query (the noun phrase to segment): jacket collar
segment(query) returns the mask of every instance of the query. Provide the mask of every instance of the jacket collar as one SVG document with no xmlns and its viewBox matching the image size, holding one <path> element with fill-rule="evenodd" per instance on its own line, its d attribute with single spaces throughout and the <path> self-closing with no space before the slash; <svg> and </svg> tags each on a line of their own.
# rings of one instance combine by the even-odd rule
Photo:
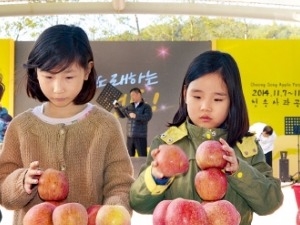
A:
<svg viewBox="0 0 300 225">
<path fill-rule="evenodd" d="M 227 132 L 225 129 L 219 128 L 209 129 L 201 127 L 196 126 L 190 123 L 187 119 L 184 123 L 177 127 L 178 126 L 173 126 L 171 127 L 161 135 L 161 139 L 164 141 L 168 144 L 172 144 L 185 137 L 189 135 L 191 139 L 200 141 L 201 142 L 207 140 L 219 140 L 219 138 L 224 138 L 225 140 L 227 136 Z"/>
</svg>

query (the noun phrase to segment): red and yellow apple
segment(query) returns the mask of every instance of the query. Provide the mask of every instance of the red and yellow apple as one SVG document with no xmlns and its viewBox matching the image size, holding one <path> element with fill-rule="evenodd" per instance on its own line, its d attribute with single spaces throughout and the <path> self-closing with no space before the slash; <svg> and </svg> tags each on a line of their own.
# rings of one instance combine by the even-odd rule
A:
<svg viewBox="0 0 300 225">
<path fill-rule="evenodd" d="M 185 152 L 179 147 L 180 146 L 163 144 L 159 146 L 159 152 L 156 157 L 155 160 L 156 160 L 158 165 L 157 166 L 158 170 L 166 177 L 170 177 L 187 172 L 189 168 L 189 160 Z"/>
<path fill-rule="evenodd" d="M 208 202 L 203 204 L 204 209 L 206 212 L 208 218 L 209 224 L 210 225 L 239 225 L 241 220 L 241 218 L 240 214 L 232 203 L 226 200 L 217 200 L 219 201 Z"/>
<path fill-rule="evenodd" d="M 214 167 L 222 169 L 224 168 L 227 162 L 226 161 L 223 157 L 226 153 L 222 148 L 222 146 L 220 142 L 215 140 L 208 140 L 203 142 L 198 146 L 198 147 L 196 151 L 196 161 L 199 168 L 203 170 L 209 168 Z"/>
<path fill-rule="evenodd" d="M 198 224 L 205 225 L 209 225 L 208 223 L 208 219 L 205 211 L 204 208 L 200 202 L 194 200 L 190 200 L 181 198 L 176 198 L 168 205 L 165 218 L 165 225 L 200 225 Z"/>
<path fill-rule="evenodd" d="M 57 206 L 54 210 L 52 216 L 53 221 L 53 225 L 87 225 L 88 223 L 88 214 L 86 209 L 82 204 L 74 202 L 70 202 L 72 203 L 67 203 Z"/>
<path fill-rule="evenodd" d="M 208 201 L 214 201 L 222 199 L 226 193 L 227 189 L 227 178 L 225 173 L 219 169 L 217 168 L 207 168 L 209 169 L 202 170 L 197 173 L 195 177 L 194 182 L 195 188 L 198 194 L 203 200 Z"/>
<path fill-rule="evenodd" d="M 131 225 L 131 216 L 127 209 L 123 206 L 119 205 L 102 205 L 98 212 L 96 216 L 96 225 Z"/>
<path fill-rule="evenodd" d="M 68 196 L 69 190 L 69 184 L 68 179 L 64 172 L 51 168 L 49 168 L 44 171 L 40 177 L 38 185 L 38 193 L 41 199 L 42 199 L 46 201 L 60 201 L 64 200 Z"/>
<path fill-rule="evenodd" d="M 52 216 L 52 214 L 56 206 L 50 203 L 46 202 L 42 202 L 42 203 L 35 205 L 29 209 L 23 218 L 23 225 L 53 225 Z"/>
</svg>

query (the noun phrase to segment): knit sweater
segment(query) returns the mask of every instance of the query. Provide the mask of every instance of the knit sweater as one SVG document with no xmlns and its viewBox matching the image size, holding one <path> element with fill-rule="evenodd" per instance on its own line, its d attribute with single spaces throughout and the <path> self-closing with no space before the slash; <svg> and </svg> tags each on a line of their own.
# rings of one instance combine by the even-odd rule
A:
<svg viewBox="0 0 300 225">
<path fill-rule="evenodd" d="M 69 193 L 65 202 L 77 202 L 86 207 L 95 204 L 118 204 L 124 206 L 132 213 L 129 203 L 129 190 L 133 180 L 133 167 L 127 151 L 124 138 L 120 124 L 116 118 L 110 113 L 98 107 L 94 107 L 90 112 L 87 117 L 71 125 L 64 125 L 62 124 L 52 125 L 42 121 L 29 110 L 18 115 L 11 122 L 7 130 L 0 156 L 0 204 L 4 207 L 11 210 L 15 210 L 13 225 L 23 225 L 22 221 L 25 214 L 32 206 L 42 202 L 37 192 L 37 186 L 33 188 L 32 194 L 27 194 L 24 189 L 23 182 L 25 173 L 31 162 L 35 161 L 39 161 L 41 169 L 53 168 L 64 171 L 69 180 Z"/>
</svg>

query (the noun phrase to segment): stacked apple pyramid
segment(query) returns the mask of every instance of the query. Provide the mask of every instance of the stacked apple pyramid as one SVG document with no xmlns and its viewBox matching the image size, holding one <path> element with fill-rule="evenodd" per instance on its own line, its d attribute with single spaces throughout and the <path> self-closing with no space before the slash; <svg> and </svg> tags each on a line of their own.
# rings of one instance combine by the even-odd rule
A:
<svg viewBox="0 0 300 225">
<path fill-rule="evenodd" d="M 47 168 L 40 177 L 38 185 L 38 193 L 43 202 L 33 206 L 28 210 L 23 219 L 23 225 L 112 225 L 110 224 L 119 225 L 131 225 L 131 217 L 128 211 L 123 206 L 117 205 L 102 205 L 98 204 L 92 205 L 87 208 L 85 208 L 82 204 L 74 202 L 67 202 L 66 200 L 69 193 L 69 182 L 65 172 L 51 168 Z"/>
<path fill-rule="evenodd" d="M 198 166 L 201 170 L 196 174 L 195 179 L 195 187 L 198 194 L 204 201 L 202 204 L 205 210 L 208 217 L 209 225 L 239 225 L 241 218 L 239 213 L 233 204 L 226 200 L 222 200 L 226 193 L 227 189 L 227 179 L 226 175 L 223 170 L 226 165 L 227 161 L 222 157 L 225 153 L 219 141 L 212 140 L 208 140 L 201 143 L 198 148 L 196 152 L 196 161 Z"/>
<path fill-rule="evenodd" d="M 205 225 L 239 225 L 241 218 L 239 213 L 233 204 L 226 200 L 223 200 L 227 190 L 227 180 L 226 175 L 223 171 L 227 161 L 223 159 L 224 152 L 219 141 L 209 140 L 200 144 L 196 152 L 196 161 L 200 171 L 195 175 L 194 183 L 196 191 L 203 201 L 202 203 L 191 199 L 178 198 L 171 200 L 162 200 L 155 208 L 153 214 L 153 225 Z M 167 168 L 174 168 L 174 161 L 181 165 L 186 165 L 187 157 L 181 157 L 176 159 L 173 158 L 173 166 Z M 168 148 L 180 152 L 175 155 L 181 155 L 185 154 L 183 150 L 173 147 L 171 144 Z M 171 154 L 166 157 L 162 157 L 166 160 L 160 159 L 162 165 L 164 161 L 170 161 Z M 182 173 L 186 172 L 186 166 L 182 168 Z"/>
</svg>

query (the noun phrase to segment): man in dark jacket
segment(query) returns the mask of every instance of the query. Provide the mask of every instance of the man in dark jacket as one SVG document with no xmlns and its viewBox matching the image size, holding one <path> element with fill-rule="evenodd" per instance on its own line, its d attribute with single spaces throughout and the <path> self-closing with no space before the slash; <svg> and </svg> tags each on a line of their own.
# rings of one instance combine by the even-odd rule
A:
<svg viewBox="0 0 300 225">
<path fill-rule="evenodd" d="M 130 156 L 135 156 L 136 150 L 137 150 L 139 156 L 147 156 L 147 137 L 148 123 L 152 117 L 152 110 L 151 106 L 144 101 L 141 90 L 136 87 L 130 90 L 131 103 L 125 107 L 123 107 L 117 102 L 114 103 L 115 109 L 118 115 L 122 118 L 128 118 L 127 125 L 127 148 Z"/>
</svg>

